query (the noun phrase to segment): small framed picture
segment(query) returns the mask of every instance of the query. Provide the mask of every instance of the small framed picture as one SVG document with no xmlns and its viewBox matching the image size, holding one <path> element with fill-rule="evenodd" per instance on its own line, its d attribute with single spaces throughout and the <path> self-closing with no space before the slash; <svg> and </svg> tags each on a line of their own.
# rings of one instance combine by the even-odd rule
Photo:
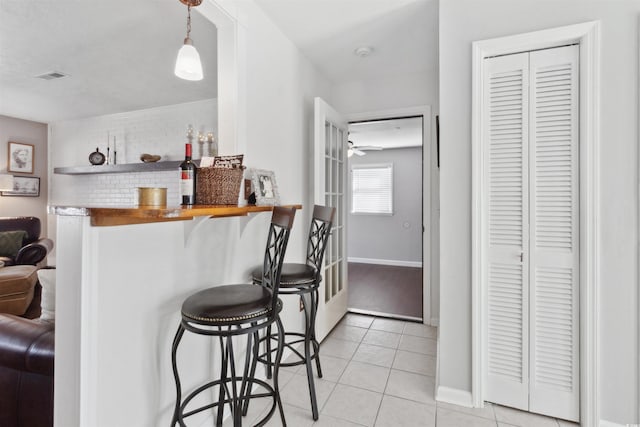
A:
<svg viewBox="0 0 640 427">
<path fill-rule="evenodd" d="M 251 181 L 255 193 L 257 205 L 277 205 L 280 203 L 280 199 L 274 173 L 273 171 L 254 169 L 251 172 Z"/>
<path fill-rule="evenodd" d="M 3 196 L 20 196 L 35 197 L 39 197 L 40 193 L 40 177 L 34 177 L 14 176 L 14 181 L 13 190 L 9 191 L 2 191 L 1 194 Z"/>
<path fill-rule="evenodd" d="M 25 173 L 33 174 L 34 170 L 34 145 L 14 142 L 8 142 L 8 172 Z"/>
</svg>

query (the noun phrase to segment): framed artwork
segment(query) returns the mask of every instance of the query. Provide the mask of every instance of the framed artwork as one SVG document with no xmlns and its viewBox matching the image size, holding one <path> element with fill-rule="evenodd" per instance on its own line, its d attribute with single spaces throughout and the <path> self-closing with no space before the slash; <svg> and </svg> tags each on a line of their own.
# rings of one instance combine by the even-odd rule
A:
<svg viewBox="0 0 640 427">
<path fill-rule="evenodd" d="M 40 193 L 40 178 L 36 177 L 14 176 L 14 183 L 13 190 L 9 191 L 2 191 L 1 194 L 3 196 L 20 196 L 35 197 L 39 197 Z"/>
<path fill-rule="evenodd" d="M 33 174 L 34 170 L 34 145 L 12 142 L 8 142 L 8 172 L 25 173 Z"/>
<path fill-rule="evenodd" d="M 277 205 L 280 203 L 280 199 L 274 173 L 273 171 L 253 169 L 251 173 L 251 179 L 256 198 L 256 205 Z"/>
</svg>

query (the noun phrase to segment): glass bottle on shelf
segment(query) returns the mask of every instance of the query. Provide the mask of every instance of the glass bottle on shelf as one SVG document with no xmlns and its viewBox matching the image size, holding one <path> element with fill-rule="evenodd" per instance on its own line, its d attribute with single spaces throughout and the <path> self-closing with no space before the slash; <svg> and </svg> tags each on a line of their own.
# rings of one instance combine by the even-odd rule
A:
<svg viewBox="0 0 640 427">
<path fill-rule="evenodd" d="M 189 143 L 185 143 L 185 160 L 180 165 L 180 183 L 181 205 L 195 205 L 196 187 L 196 170 L 197 168 L 194 162 L 192 162 L 192 145 Z"/>
</svg>

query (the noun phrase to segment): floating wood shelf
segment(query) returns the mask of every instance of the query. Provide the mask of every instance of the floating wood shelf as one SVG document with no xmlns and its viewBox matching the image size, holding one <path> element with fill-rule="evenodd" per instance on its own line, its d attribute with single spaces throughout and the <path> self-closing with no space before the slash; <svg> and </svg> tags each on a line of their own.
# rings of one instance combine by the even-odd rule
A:
<svg viewBox="0 0 640 427">
<path fill-rule="evenodd" d="M 54 168 L 54 174 L 78 175 L 97 174 L 121 173 L 144 172 L 156 172 L 174 170 L 178 170 L 181 160 L 176 161 L 163 161 L 151 163 L 135 163 L 111 165 L 101 165 L 95 166 L 91 165 L 83 166 L 59 167 Z M 200 160 L 194 160 L 194 163 L 198 164 Z"/>
<path fill-rule="evenodd" d="M 219 217 L 246 216 L 251 213 L 263 212 L 273 210 L 273 206 L 261 206 L 211 205 L 195 205 L 191 207 L 182 206 L 161 208 L 117 207 L 86 207 L 64 206 L 49 206 L 49 213 L 61 216 L 90 216 L 92 226 L 111 226 L 183 220 L 190 220 L 196 217 Z M 295 204 L 285 206 L 301 209 L 303 205 Z"/>
</svg>

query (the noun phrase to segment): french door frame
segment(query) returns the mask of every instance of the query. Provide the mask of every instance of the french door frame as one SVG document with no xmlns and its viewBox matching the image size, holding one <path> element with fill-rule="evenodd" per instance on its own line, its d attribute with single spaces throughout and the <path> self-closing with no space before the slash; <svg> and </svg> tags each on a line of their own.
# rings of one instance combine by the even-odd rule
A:
<svg viewBox="0 0 640 427">
<path fill-rule="evenodd" d="M 580 422 L 582 426 L 597 426 L 599 422 L 599 362 L 598 358 L 599 338 L 598 330 L 599 318 L 599 220 L 598 216 L 599 192 L 600 113 L 599 108 L 600 84 L 600 25 L 598 20 L 569 26 L 500 38 L 474 42 L 472 64 L 472 249 L 472 377 L 471 404 L 475 407 L 483 407 L 485 394 L 487 337 L 486 324 L 486 307 L 483 303 L 487 294 L 486 272 L 487 257 L 482 244 L 487 232 L 483 215 L 485 202 L 484 174 L 482 158 L 484 149 L 482 116 L 483 90 L 483 60 L 488 57 L 548 48 L 578 43 L 580 52 L 579 113 L 580 249 L 580 350 Z"/>
<path fill-rule="evenodd" d="M 433 175 L 438 171 L 434 166 L 437 154 L 433 136 L 432 118 L 432 110 L 430 105 L 418 106 L 388 110 L 367 112 L 345 115 L 349 122 L 357 122 L 362 121 L 392 119 L 400 117 L 417 116 L 423 116 L 423 172 L 422 176 L 423 214 L 422 218 L 423 234 L 422 244 L 423 250 L 422 258 L 423 278 L 423 308 L 422 312 L 423 324 L 438 326 L 439 318 L 431 311 L 432 299 L 432 284 L 438 281 L 434 274 L 433 269 L 431 241 L 432 231 L 432 195 L 434 191 L 432 184 L 435 180 Z"/>
</svg>

